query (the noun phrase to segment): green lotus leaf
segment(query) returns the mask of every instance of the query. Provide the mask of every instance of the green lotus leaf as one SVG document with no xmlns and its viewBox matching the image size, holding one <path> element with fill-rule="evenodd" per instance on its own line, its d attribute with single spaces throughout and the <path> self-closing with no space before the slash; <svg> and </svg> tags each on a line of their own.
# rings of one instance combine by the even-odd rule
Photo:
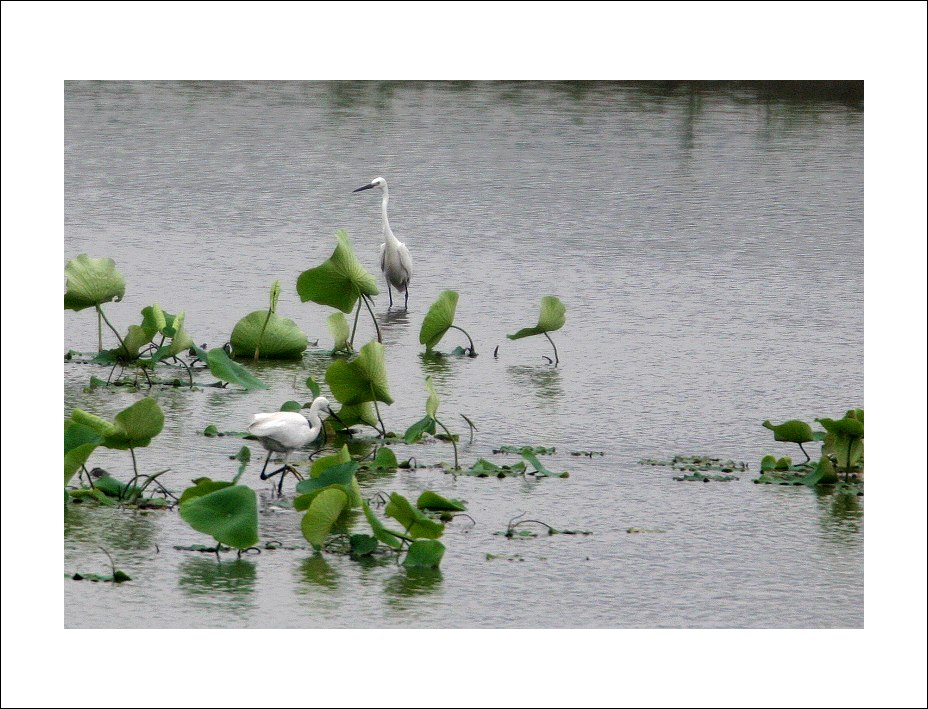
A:
<svg viewBox="0 0 928 709">
<path fill-rule="evenodd" d="M 384 514 L 397 520 L 404 528 L 409 536 L 416 538 L 422 538 L 435 539 L 443 535 L 444 525 L 430 518 L 417 509 L 403 496 L 397 493 L 391 493 L 389 501 L 384 510 Z"/>
<path fill-rule="evenodd" d="M 115 434 L 117 430 L 115 425 L 108 421 L 102 418 L 79 409 L 74 409 L 71 414 L 71 419 L 75 422 L 91 429 L 103 438 Z"/>
<path fill-rule="evenodd" d="M 351 457 L 347 445 L 344 445 L 338 453 L 320 458 L 314 461 L 312 465 L 310 474 L 312 478 L 317 478 L 326 470 L 331 467 L 342 464 L 351 462 Z M 299 483 L 297 489 L 299 492 Z"/>
<path fill-rule="evenodd" d="M 211 535 L 218 542 L 234 548 L 243 549 L 253 546 L 258 542 L 258 521 L 257 496 L 250 487 L 242 485 L 228 486 L 189 500 L 179 506 L 181 516 L 194 530 Z"/>
<path fill-rule="evenodd" d="M 67 279 L 64 297 L 64 308 L 77 311 L 112 301 L 120 301 L 125 293 L 124 277 L 115 269 L 115 261 L 107 258 L 92 259 L 84 253 L 68 262 L 65 268 Z"/>
<path fill-rule="evenodd" d="M 318 383 L 316 382 L 314 378 L 310 376 L 306 381 L 306 385 L 312 394 L 314 398 L 320 396 L 321 390 Z"/>
<path fill-rule="evenodd" d="M 534 474 L 549 477 L 554 477 L 565 478 L 569 477 L 569 472 L 554 472 L 546 468 L 538 459 L 534 454 L 524 449 L 521 454 L 523 458 L 529 462 L 534 468 Z"/>
<path fill-rule="evenodd" d="M 222 381 L 237 384 L 246 389 L 265 389 L 269 387 L 241 365 L 231 360 L 225 350 L 219 347 L 206 351 L 194 345 L 193 348 L 199 359 L 207 364 L 212 374 Z"/>
<path fill-rule="evenodd" d="M 103 440 L 102 436 L 95 430 L 72 419 L 65 419 L 64 424 L 64 484 L 67 484 L 74 475 L 86 462 L 92 452 Z"/>
<path fill-rule="evenodd" d="M 425 344 L 427 353 L 432 351 L 453 323 L 459 296 L 457 292 L 450 290 L 444 290 L 430 307 L 424 319 L 420 330 L 419 339 L 420 344 Z"/>
<path fill-rule="evenodd" d="M 369 401 L 349 406 L 342 406 L 337 413 L 341 423 L 337 420 L 331 420 L 332 426 L 339 429 L 346 428 L 359 424 L 363 424 L 375 428 L 379 427 L 379 423 L 372 402 Z"/>
<path fill-rule="evenodd" d="M 374 552 L 378 546 L 378 542 L 376 538 L 369 535 L 361 534 L 352 534 L 350 537 L 350 553 L 353 558 L 367 556 Z"/>
<path fill-rule="evenodd" d="M 425 384 L 428 395 L 426 405 L 426 414 L 434 419 L 437 415 L 437 410 L 440 402 L 436 391 L 432 382 L 432 376 L 430 375 L 425 379 Z"/>
<path fill-rule="evenodd" d="M 344 487 L 347 493 L 350 489 L 352 480 L 359 466 L 357 462 L 351 461 L 330 466 L 324 469 L 318 476 L 305 479 L 299 482 L 296 487 L 297 494 L 308 494 L 320 489 L 335 485 Z"/>
<path fill-rule="evenodd" d="M 416 507 L 423 510 L 446 511 L 466 511 L 466 506 L 459 500 L 455 500 L 446 498 L 430 490 L 425 490 L 419 497 L 416 503 Z"/>
<path fill-rule="evenodd" d="M 224 488 L 231 487 L 233 483 L 225 481 L 214 481 L 208 478 L 198 478 L 194 486 L 185 489 L 179 499 L 179 504 L 182 505 L 191 500 L 211 493 Z"/>
<path fill-rule="evenodd" d="M 350 330 L 347 320 L 342 312 L 335 312 L 328 317 L 326 322 L 334 341 L 333 352 L 344 351 L 349 351 L 350 347 L 348 341 L 350 334 Z"/>
<path fill-rule="evenodd" d="M 369 465 L 370 468 L 379 469 L 393 469 L 398 467 L 398 461 L 394 452 L 388 446 L 381 446 L 378 450 L 373 460 Z"/>
<path fill-rule="evenodd" d="M 566 308 L 562 302 L 555 296 L 544 296 L 541 300 L 541 310 L 538 323 L 535 327 L 528 328 L 524 328 L 512 335 L 507 335 L 508 339 L 515 340 L 530 336 L 551 332 L 559 329 L 566 323 Z"/>
<path fill-rule="evenodd" d="M 412 543 L 403 562 L 404 567 L 409 568 L 438 568 L 445 552 L 445 546 L 440 542 L 433 539 L 420 540 L 419 539 Z"/>
<path fill-rule="evenodd" d="M 422 419 L 410 426 L 404 434 L 403 439 L 405 443 L 410 444 L 417 442 L 425 431 L 433 435 L 436 433 L 436 420 L 432 417 L 428 415 Z"/>
<path fill-rule="evenodd" d="M 301 522 L 301 529 L 304 536 L 317 551 L 319 551 L 329 534 L 335 522 L 348 505 L 348 494 L 343 490 L 333 486 L 320 492 L 311 503 Z"/>
<path fill-rule="evenodd" d="M 386 528 L 374 514 L 365 500 L 362 504 L 362 509 L 375 537 L 381 542 L 395 550 L 402 548 L 404 542 L 397 535 Z"/>
<path fill-rule="evenodd" d="M 292 320 L 281 317 L 275 313 L 266 311 L 254 311 L 237 322 L 229 339 L 237 357 L 253 357 L 257 349 L 260 358 L 278 360 L 299 359 L 307 346 L 308 338 Z"/>
<path fill-rule="evenodd" d="M 362 347 L 357 357 L 350 361 L 339 360 L 331 364 L 326 372 L 325 378 L 334 396 L 344 405 L 354 405 L 369 401 L 380 401 L 389 405 L 393 403 L 388 387 L 383 345 L 372 340 Z"/>
<path fill-rule="evenodd" d="M 847 417 L 837 420 L 826 418 L 815 419 L 829 432 L 838 436 L 845 436 L 851 438 L 864 438 L 864 424 L 862 420 L 845 416 Z"/>
<path fill-rule="evenodd" d="M 762 423 L 762 426 L 774 432 L 775 441 L 785 442 L 802 443 L 814 441 L 814 435 L 810 425 L 804 421 L 798 420 L 790 420 L 778 425 L 774 425 L 768 420 Z"/>
<path fill-rule="evenodd" d="M 122 450 L 147 446 L 153 438 L 161 432 L 164 424 L 164 415 L 159 405 L 154 399 L 145 397 L 117 414 L 114 419 L 115 432 L 105 437 L 103 445 L 108 448 Z"/>
<path fill-rule="evenodd" d="M 760 467 L 761 471 L 770 471 L 775 469 L 776 465 L 776 457 L 768 454 L 764 456 L 761 462 Z"/>
<path fill-rule="evenodd" d="M 361 294 L 373 296 L 379 293 L 375 277 L 365 270 L 358 260 L 351 246 L 347 233 L 343 229 L 336 232 L 337 245 L 331 257 L 321 265 L 300 274 L 297 281 L 297 290 L 302 302 L 311 301 L 338 309 L 345 313 L 350 313 Z"/>
</svg>

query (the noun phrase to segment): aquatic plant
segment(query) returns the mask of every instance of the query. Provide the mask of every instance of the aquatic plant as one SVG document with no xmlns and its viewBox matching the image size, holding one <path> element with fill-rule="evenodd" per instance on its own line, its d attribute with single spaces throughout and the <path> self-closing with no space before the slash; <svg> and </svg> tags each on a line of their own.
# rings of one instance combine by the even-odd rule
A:
<svg viewBox="0 0 928 709">
<path fill-rule="evenodd" d="M 373 312 L 371 297 L 379 293 L 375 277 L 364 269 L 358 260 L 345 230 L 337 230 L 336 235 L 337 245 L 331 256 L 319 266 L 302 272 L 297 280 L 297 290 L 302 302 L 312 301 L 322 305 L 333 307 L 346 314 L 350 313 L 357 303 L 353 328 L 348 343 L 352 348 L 362 302 L 367 307 L 377 332 L 377 342 L 383 342 L 378 322 Z"/>
<path fill-rule="evenodd" d="M 95 308 L 98 318 L 98 352 L 103 350 L 102 337 L 102 325 L 104 321 L 119 339 L 118 333 L 106 317 L 101 307 L 103 303 L 122 300 L 125 293 L 125 282 L 123 276 L 115 269 L 115 261 L 108 258 L 93 259 L 84 253 L 66 263 L 65 272 L 67 278 L 64 299 L 64 309 L 78 311 L 91 307 Z"/>
<path fill-rule="evenodd" d="M 536 326 L 522 329 L 511 335 L 507 335 L 507 339 L 514 340 L 536 335 L 544 334 L 551 344 L 554 350 L 554 366 L 558 364 L 559 360 L 556 346 L 548 333 L 559 329 L 566 323 L 566 306 L 556 297 L 551 295 L 542 297 L 539 319 Z"/>
<path fill-rule="evenodd" d="M 393 403 L 388 387 L 383 345 L 372 341 L 363 346 L 356 357 L 350 361 L 338 360 L 332 363 L 326 371 L 325 378 L 334 397 L 343 404 L 343 409 L 337 413 L 340 418 L 345 407 L 356 407 L 368 403 L 373 403 L 381 434 L 385 436 L 386 432 L 377 402 L 379 401 L 389 405 Z M 356 420 L 363 420 L 364 416 L 363 408 L 346 411 L 345 425 L 351 425 L 352 413 Z"/>
<path fill-rule="evenodd" d="M 426 389 L 428 394 L 425 407 L 426 411 L 425 417 L 408 428 L 403 437 L 406 443 L 414 443 L 426 432 L 434 435 L 436 431 L 436 425 L 440 426 L 453 446 L 455 462 L 454 469 L 459 469 L 458 452 L 456 442 L 456 438 L 437 417 L 437 410 L 440 402 L 436 391 L 433 385 L 431 374 L 425 380 Z"/>
<path fill-rule="evenodd" d="M 808 461 L 810 457 L 803 447 L 802 443 L 813 442 L 815 439 L 811 426 L 807 423 L 800 420 L 790 420 L 778 425 L 773 425 L 769 420 L 765 420 L 762 425 L 773 432 L 775 441 L 788 442 L 797 443 Z"/>
<path fill-rule="evenodd" d="M 469 357 L 476 357 L 477 353 L 472 339 L 468 333 L 462 328 L 453 324 L 459 295 L 455 290 L 444 290 L 438 297 L 427 312 L 420 329 L 419 342 L 426 345 L 426 353 L 430 354 L 448 330 L 453 328 L 462 332 L 467 337 L 470 347 L 464 350 Z"/>
<path fill-rule="evenodd" d="M 308 338 L 292 320 L 280 317 L 276 312 L 280 291 L 280 281 L 275 281 L 271 289 L 269 308 L 265 311 L 254 311 L 238 321 L 231 334 L 230 342 L 236 357 L 252 357 L 256 363 L 261 358 L 282 360 L 299 359 L 307 346 Z"/>
</svg>

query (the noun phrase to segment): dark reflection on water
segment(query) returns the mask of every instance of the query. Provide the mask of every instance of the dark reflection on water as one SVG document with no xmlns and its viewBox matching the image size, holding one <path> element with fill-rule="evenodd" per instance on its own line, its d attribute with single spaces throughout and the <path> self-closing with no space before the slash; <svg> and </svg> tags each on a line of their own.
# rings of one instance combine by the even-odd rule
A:
<svg viewBox="0 0 928 709">
<path fill-rule="evenodd" d="M 821 520 L 822 527 L 829 531 L 836 531 L 856 534 L 862 531 L 863 510 L 862 497 L 854 493 L 839 493 L 821 488 L 816 488 L 816 500 L 822 513 Z"/>
<path fill-rule="evenodd" d="M 180 565 L 178 583 L 184 594 L 197 601 L 206 601 L 207 605 L 217 604 L 224 608 L 235 609 L 246 609 L 252 604 L 257 582 L 257 568 L 255 562 L 243 559 L 217 561 L 213 556 L 205 555 L 183 560 Z"/>
<path fill-rule="evenodd" d="M 337 590 L 339 586 L 340 575 L 337 570 L 331 566 L 322 554 L 316 553 L 304 560 L 300 565 L 300 579 L 305 583 L 315 587 L 321 587 L 330 590 Z"/>
<path fill-rule="evenodd" d="M 539 400 L 552 408 L 556 408 L 561 402 L 564 396 L 564 392 L 561 383 L 561 370 L 550 366 L 536 366 L 512 365 L 507 367 L 507 371 L 517 388 L 524 389 L 532 392 Z"/>
<path fill-rule="evenodd" d="M 66 538 L 88 544 L 103 546 L 110 550 L 140 551 L 153 549 L 158 529 L 158 515 L 171 515 L 170 511 L 146 511 L 114 508 L 103 510 L 95 503 L 72 504 L 65 507 L 64 518 L 64 528 Z"/>
<path fill-rule="evenodd" d="M 442 572 L 438 569 L 404 569 L 387 580 L 383 587 L 388 596 L 388 603 L 391 607 L 401 610 L 407 610 L 415 607 L 414 603 L 409 603 L 410 599 L 434 594 L 440 591 L 443 578 Z"/>
</svg>

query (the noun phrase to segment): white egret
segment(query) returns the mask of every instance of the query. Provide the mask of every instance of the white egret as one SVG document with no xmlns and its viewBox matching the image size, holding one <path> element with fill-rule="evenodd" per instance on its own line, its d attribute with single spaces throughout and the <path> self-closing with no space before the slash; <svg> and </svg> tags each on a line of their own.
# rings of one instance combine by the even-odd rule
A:
<svg viewBox="0 0 928 709">
<path fill-rule="evenodd" d="M 278 489 L 278 495 L 282 490 L 283 480 L 286 473 L 291 472 L 300 477 L 299 473 L 286 462 L 290 453 L 312 442 L 317 439 L 323 427 L 323 423 L 319 416 L 320 410 L 324 409 L 335 418 L 340 420 L 331 409 L 327 398 L 319 396 L 313 401 L 309 409 L 308 420 L 302 413 L 282 411 L 254 414 L 247 431 L 258 440 L 268 453 L 260 475 L 262 481 L 281 473 Z M 271 473 L 265 473 L 270 457 L 275 452 L 284 454 L 284 466 Z"/>
<path fill-rule="evenodd" d="M 383 177 L 377 177 L 368 184 L 352 191 L 357 192 L 377 187 L 382 189 L 383 194 L 382 205 L 382 217 L 384 242 L 381 246 L 381 269 L 387 281 L 390 308 L 393 304 L 391 286 L 405 293 L 404 309 L 408 309 L 408 286 L 411 279 L 412 265 L 411 255 L 406 245 L 395 237 L 390 227 L 387 214 L 389 195 L 387 183 Z"/>
</svg>

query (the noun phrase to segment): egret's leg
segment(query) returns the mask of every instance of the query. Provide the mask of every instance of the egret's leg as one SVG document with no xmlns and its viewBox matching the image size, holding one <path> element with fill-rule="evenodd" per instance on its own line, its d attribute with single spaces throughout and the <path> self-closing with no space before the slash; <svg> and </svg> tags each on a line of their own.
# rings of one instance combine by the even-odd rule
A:
<svg viewBox="0 0 928 709">
<path fill-rule="evenodd" d="M 404 310 L 408 310 L 408 282 L 405 286 L 405 297 Z"/>
<path fill-rule="evenodd" d="M 265 472 L 271 456 L 272 451 L 268 451 L 268 455 L 266 459 L 260 475 L 260 479 L 265 480 L 267 479 Z"/>
<path fill-rule="evenodd" d="M 391 286 L 388 281 L 387 285 L 388 289 L 389 302 L 389 306 L 391 309 L 393 305 L 392 300 L 392 290 Z"/>
</svg>

